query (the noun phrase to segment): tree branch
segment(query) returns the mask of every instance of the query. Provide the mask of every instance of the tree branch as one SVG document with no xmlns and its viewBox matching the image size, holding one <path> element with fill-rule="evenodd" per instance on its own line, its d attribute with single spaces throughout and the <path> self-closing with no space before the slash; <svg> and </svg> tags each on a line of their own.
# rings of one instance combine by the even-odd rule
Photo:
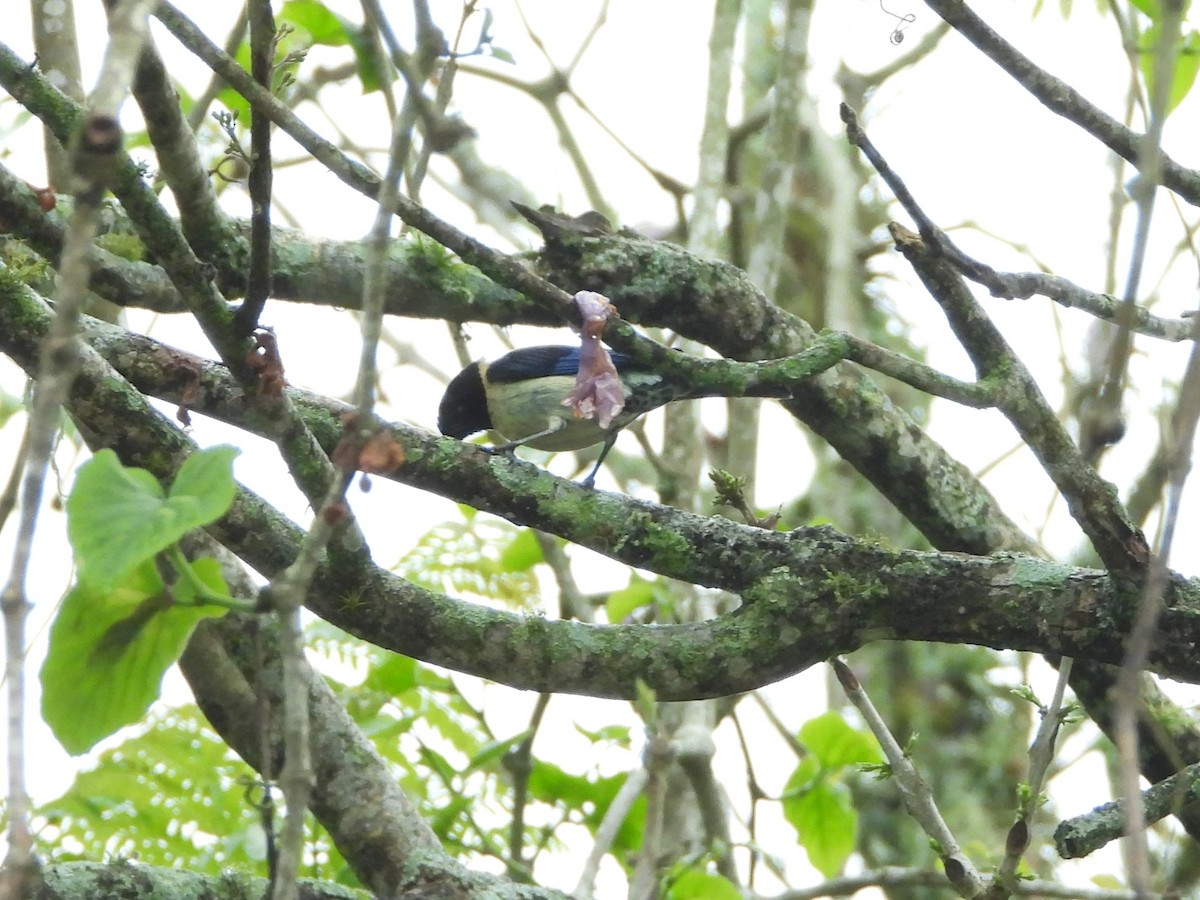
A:
<svg viewBox="0 0 1200 900">
<path fill-rule="evenodd" d="M 759 687 L 886 634 L 891 638 L 976 643 L 1119 662 L 1134 605 L 1128 585 L 1101 573 L 1012 554 L 983 558 L 890 549 L 815 527 L 780 534 L 579 487 L 530 466 L 407 427 L 391 428 L 409 461 L 393 476 L 411 485 L 562 536 L 633 566 L 743 595 L 741 610 L 704 623 L 644 629 L 638 626 L 597 626 L 524 617 L 476 607 L 418 588 L 368 564 L 365 558 L 320 566 L 308 601 L 313 611 L 351 633 L 401 653 L 526 689 L 633 698 L 638 677 L 666 700 L 712 697 Z M 112 446 L 127 464 L 144 466 L 166 480 L 190 448 L 190 441 L 99 358 L 86 351 L 86 364 L 72 391 L 71 410 L 95 441 Z M 290 564 L 299 548 L 296 528 L 251 493 L 242 491 L 229 514 L 211 529 L 215 537 L 268 577 Z M 1168 584 L 1162 629 L 1150 659 L 1155 671 L 1183 680 L 1200 680 L 1194 623 L 1200 600 L 1200 585 L 1173 575 Z M 50 313 L 31 304 L 27 295 L 0 301 L 0 335 L 4 351 L 28 366 Z M 297 408 L 319 439 L 337 442 L 341 432 L 336 406 L 293 391 Z M 218 393 L 203 389 L 197 408 L 238 421 L 247 398 L 227 375 Z M 181 354 L 159 359 L 180 389 L 199 375 Z M 218 369 L 210 365 L 203 375 L 209 385 Z"/>
</svg>

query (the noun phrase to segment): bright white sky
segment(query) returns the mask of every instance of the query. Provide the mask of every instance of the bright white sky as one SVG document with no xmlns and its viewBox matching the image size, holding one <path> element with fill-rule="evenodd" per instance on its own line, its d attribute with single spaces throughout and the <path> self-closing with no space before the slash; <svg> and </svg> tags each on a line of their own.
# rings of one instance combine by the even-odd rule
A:
<svg viewBox="0 0 1200 900">
<path fill-rule="evenodd" d="M 934 58 L 888 83 L 865 112 L 869 134 L 932 217 L 945 228 L 968 222 L 1023 247 L 1054 272 L 1101 290 L 1111 173 L 1106 153 L 1074 127 L 1041 107 L 962 39 L 950 34 Z M 685 0 L 612 0 L 607 21 L 573 77 L 573 87 L 604 122 L 649 163 L 686 183 L 695 176 L 711 4 Z M 481 158 L 509 171 L 542 201 L 579 214 L 588 203 L 538 106 L 488 82 L 460 75 L 455 102 L 478 132 Z M 975 4 L 1002 35 L 1120 119 L 1128 80 L 1112 28 L 1098 22 L 1093 3 L 1080 3 L 1065 23 L 1053 3 L 1034 21 L 1029 3 Z M 916 0 L 889 0 L 888 9 L 917 16 L 899 48 L 887 40 L 896 22 L 873 0 L 820 3 L 813 24 L 811 88 L 822 100 L 821 116 L 831 133 L 839 133 L 833 72 L 841 59 L 859 71 L 875 70 L 913 46 L 937 19 Z M 270 306 L 266 318 L 277 330 L 293 384 L 344 395 L 354 383 L 358 328 L 345 313 Z M 1088 318 L 1038 299 L 986 304 L 1019 349 L 1053 405 L 1063 396 L 1060 342 L 1075 363 Z M 568 101 L 564 107 L 610 201 L 627 225 L 666 224 L 674 218 L 671 202 L 649 177 Z M 331 177 L 295 167 L 276 174 L 276 194 L 306 229 L 336 238 L 360 238 L 370 227 L 375 210 Z M 394 560 L 434 524 L 456 516 L 452 504 L 378 481 L 371 494 L 351 496 L 380 562 Z M 1142 339 L 1129 437 L 1106 458 L 1104 472 L 1125 489 L 1157 436 L 1153 409 L 1164 400 L 1164 381 L 1181 373 L 1186 349 Z M 1049 482 L 1026 453 L 992 468 L 985 481 L 1020 522 L 1064 559 L 1080 540 L 1061 503 L 1051 508 Z M 986 466 L 1018 442 L 999 414 L 967 411 L 936 401 L 929 431 L 973 469 Z M 891 305 L 912 321 L 933 365 L 969 378 L 971 369 L 929 299 L 898 262 L 884 290 Z M 560 66 L 572 59 L 600 4 L 526 0 L 523 8 Z M 32 592 L 38 605 L 33 627 L 43 629 L 66 582 L 62 515 L 47 510 Z M 439 383 L 409 368 L 396 368 L 384 378 L 392 416 L 433 428 Z M 512 2 L 495 1 L 495 43 L 516 56 L 516 68 L 484 62 L 531 80 L 547 75 L 546 63 L 527 39 Z M 367 145 L 386 146 L 387 127 L 380 99 L 344 89 L 327 108 L 336 110 L 339 125 Z M 238 475 L 304 523 L 310 513 L 293 487 L 263 480 L 276 463 L 273 449 L 251 443 L 238 461 Z M 769 508 L 803 490 L 809 464 L 789 453 L 764 451 L 758 503 Z M 766 692 L 786 722 L 798 725 L 824 702 L 823 674 L 814 670 Z M 74 766 L 46 733 L 35 728 L 33 789 L 40 800 L 62 791 Z M 1193 97 L 1170 121 L 1165 148 L 1180 163 L 1198 165 L 1197 102 Z M 999 269 L 1035 269 L 1029 257 L 975 231 L 955 232 L 965 249 Z M 455 366 L 443 325 L 403 322 L 395 330 L 449 373 Z M 1161 285 L 1159 311 L 1170 316 L 1195 306 L 1195 263 L 1181 266 Z M 5 163 L 33 183 L 45 182 L 32 129 L 7 142 Z M 1144 288 L 1151 288 L 1180 229 L 1178 215 L 1163 201 Z M 488 241 L 498 237 L 477 225 L 470 211 L 430 186 L 423 198 L 436 212 Z M 1195 575 L 1195 490 L 1186 499 L 1175 567 Z M 173 71 L 197 93 L 207 75 L 166 37 L 159 37 Z M 505 703 L 508 734 L 523 727 L 532 698 L 488 687 L 489 703 Z M 220 42 L 237 3 L 186 4 Z M 153 334 L 168 342 L 203 350 L 188 319 L 153 322 Z M 625 569 L 597 559 L 586 568 L 587 591 L 620 587 Z M 614 716 L 614 704 L 572 698 L 576 719 L 592 727 Z M 15 3 L 4 39 L 31 57 L 24 4 Z M 16 420 L 0 431 L 0 473 L 9 471 L 22 423 Z M 782 415 L 768 414 L 768 423 L 782 438 L 763 445 L 796 447 L 796 432 Z M 1080 802 L 1092 803 L 1098 768 L 1079 765 Z M 572 756 L 585 759 L 590 750 L 566 728 L 553 735 Z M 229 432 L 202 422 L 194 431 L 202 445 L 230 440 Z M 773 851 L 798 862 L 789 827 L 779 826 Z M 0 363 L 0 387 L 20 394 L 23 379 L 10 365 Z M 335 136 L 325 115 L 308 105 L 299 112 L 325 136 Z M 79 4 L 85 35 L 103 34 L 92 4 Z M 475 352 L 486 356 L 501 345 L 483 328 L 476 328 Z M 459 4 L 434 3 L 445 30 L 452 32 Z M 767 753 L 764 783 L 777 790 L 793 763 L 771 770 Z M 554 341 L 543 332 L 513 329 L 515 343 Z M 544 876 L 562 888 L 574 885 L 570 866 Z M 97 46 L 88 44 L 84 84 L 94 82 Z M 1068 790 L 1059 794 L 1063 813 L 1081 812 Z M 0 538 L 0 558 L 11 558 L 11 527 Z M 721 733 L 721 753 L 736 764 L 737 750 Z M 356 2 L 330 3 L 358 20 Z M 332 61 L 341 55 L 313 53 L 309 65 Z M 0 124 L 11 121 L 11 106 L 0 105 Z M 332 358 L 330 346 L 345 346 L 344 354 Z M 276 155 L 291 155 L 281 138 Z"/>
</svg>

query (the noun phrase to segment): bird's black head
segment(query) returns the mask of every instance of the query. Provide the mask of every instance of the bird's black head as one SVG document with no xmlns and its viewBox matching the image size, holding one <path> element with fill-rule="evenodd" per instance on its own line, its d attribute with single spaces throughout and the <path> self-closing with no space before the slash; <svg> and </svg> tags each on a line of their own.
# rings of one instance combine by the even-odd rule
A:
<svg viewBox="0 0 1200 900">
<path fill-rule="evenodd" d="M 440 403 L 438 417 L 438 428 L 443 435 L 462 439 L 478 432 L 490 429 L 492 424 L 488 410 L 484 386 L 479 363 L 474 361 L 450 381 Z"/>
</svg>

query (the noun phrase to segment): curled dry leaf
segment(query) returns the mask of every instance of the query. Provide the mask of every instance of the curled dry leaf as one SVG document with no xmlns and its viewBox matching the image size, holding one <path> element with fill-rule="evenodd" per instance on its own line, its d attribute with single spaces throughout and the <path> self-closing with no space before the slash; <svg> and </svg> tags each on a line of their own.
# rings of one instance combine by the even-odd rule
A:
<svg viewBox="0 0 1200 900">
<path fill-rule="evenodd" d="M 277 341 L 273 333 L 262 328 L 254 333 L 254 346 L 247 356 L 247 364 L 259 377 L 259 393 L 263 396 L 277 397 L 282 395 L 286 383 L 282 361 L 278 351 Z"/>
<path fill-rule="evenodd" d="M 405 454 L 403 446 L 396 442 L 388 431 L 379 431 L 366 442 L 358 458 L 358 469 L 365 473 L 386 475 L 398 469 L 405 461 Z"/>
</svg>

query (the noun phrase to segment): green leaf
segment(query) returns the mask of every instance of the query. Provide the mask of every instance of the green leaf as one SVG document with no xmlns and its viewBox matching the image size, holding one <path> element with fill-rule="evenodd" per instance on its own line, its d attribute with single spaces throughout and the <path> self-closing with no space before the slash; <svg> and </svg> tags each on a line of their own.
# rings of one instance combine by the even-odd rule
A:
<svg viewBox="0 0 1200 900">
<path fill-rule="evenodd" d="M 628 585 L 624 588 L 610 594 L 605 603 L 606 617 L 610 624 L 621 624 L 637 609 L 649 606 L 654 602 L 656 583 L 633 574 Z"/>
<path fill-rule="evenodd" d="M 347 22 L 330 10 L 318 0 L 289 0 L 283 4 L 277 18 L 307 32 L 314 44 L 330 46 L 344 46 L 350 42 L 347 26 Z"/>
<path fill-rule="evenodd" d="M 627 748 L 631 746 L 631 730 L 628 726 L 620 725 L 611 725 L 603 726 L 596 730 L 589 730 L 575 722 L 574 728 L 577 732 L 590 740 L 593 744 L 597 743 L 610 742 L 617 746 Z"/>
<path fill-rule="evenodd" d="M 237 116 L 239 125 L 243 128 L 248 128 L 250 121 L 250 103 L 241 93 L 230 87 L 226 86 L 218 91 L 216 99 L 218 104 L 222 105 L 232 114 Z M 247 40 L 242 40 L 239 45 L 234 55 L 237 62 L 243 69 L 249 72 L 251 67 L 250 54 L 250 47 Z"/>
<path fill-rule="evenodd" d="M 868 734 L 851 728 L 837 712 L 829 711 L 804 723 L 801 727 L 799 737 L 801 741 L 826 769 L 835 770 L 849 765 L 878 763 L 883 760 L 875 739 Z"/>
<path fill-rule="evenodd" d="M 474 807 L 475 801 L 473 797 L 463 794 L 457 794 L 438 810 L 436 814 L 429 821 L 430 827 L 443 843 L 448 840 L 459 821 Z"/>
<path fill-rule="evenodd" d="M 492 770 L 492 763 L 504 757 L 529 737 L 531 733 L 527 730 L 506 739 L 490 741 L 476 754 L 469 761 L 464 770 L 464 774 L 477 769 Z"/>
<path fill-rule="evenodd" d="M 229 508 L 236 494 L 236 485 L 232 473 L 233 460 L 241 453 L 236 447 L 222 445 L 209 448 L 192 453 L 181 466 L 169 491 L 169 497 L 172 503 L 192 512 L 202 525 L 216 520 Z"/>
<path fill-rule="evenodd" d="M 144 244 L 137 235 L 123 232 L 112 231 L 97 237 L 95 241 L 96 245 L 112 254 L 133 262 L 140 262 L 146 259 L 146 249 Z M 126 142 L 126 147 L 132 146 L 132 142 Z"/>
<path fill-rule="evenodd" d="M 515 539 L 519 531 L 507 522 L 468 515 L 465 522 L 448 522 L 435 527 L 423 536 L 396 568 L 397 573 L 427 588 L 459 595 L 472 594 L 492 600 L 500 600 L 516 606 L 527 606 L 540 595 L 536 572 L 532 569 L 517 571 L 506 569 L 500 561 L 500 548 L 508 547 Z"/>
<path fill-rule="evenodd" d="M 674 880 L 666 894 L 667 900 L 731 900 L 741 900 L 743 895 L 735 885 L 723 876 L 690 869 Z"/>
<path fill-rule="evenodd" d="M 250 104 L 239 92 L 227 86 L 219 90 L 216 97 L 216 102 L 219 106 L 223 106 L 229 113 L 237 115 L 239 123 L 250 123 Z"/>
<path fill-rule="evenodd" d="M 225 613 L 220 607 L 181 606 L 171 602 L 152 560 L 146 560 L 128 573 L 112 591 L 99 591 L 94 585 L 79 582 L 67 596 L 51 628 L 48 652 L 41 671 L 43 717 L 65 749 L 77 756 L 122 727 L 139 720 L 159 694 L 163 674 L 179 658 L 197 622 Z M 198 575 L 215 590 L 226 591 L 216 560 L 201 560 L 193 565 Z"/>
<path fill-rule="evenodd" d="M 1200 35 L 1195 30 L 1183 35 L 1171 77 L 1171 85 L 1168 93 L 1167 112 L 1173 111 L 1186 97 L 1194 85 L 1200 65 Z M 1160 50 L 1161 28 L 1159 23 L 1155 22 L 1139 37 L 1139 60 L 1142 77 L 1149 93 L 1154 93 L 1154 72 Z"/>
<path fill-rule="evenodd" d="M 543 555 L 534 530 L 526 528 L 519 531 L 501 553 L 499 563 L 501 571 L 507 573 L 525 572 L 531 569 L 537 564 L 543 561 Z"/>
<path fill-rule="evenodd" d="M 416 686 L 418 663 L 414 659 L 397 654 L 388 654 L 383 660 L 370 666 L 362 686 L 393 697 L 398 697 L 406 691 Z"/>
<path fill-rule="evenodd" d="M 19 396 L 0 389 L 0 428 L 2 428 L 12 416 L 19 412 L 24 411 L 24 404 L 23 399 Z"/>
<path fill-rule="evenodd" d="M 101 450 L 78 470 L 75 485 L 67 502 L 68 531 L 79 569 L 79 580 L 104 593 L 140 564 L 175 543 L 188 532 L 213 521 L 227 510 L 236 491 L 232 476 L 232 461 L 238 451 L 231 447 L 216 447 L 194 453 L 184 462 L 168 495 L 147 470 L 123 466 L 112 449 Z"/>
<path fill-rule="evenodd" d="M 382 59 L 364 30 L 360 28 L 347 28 L 347 38 L 355 56 L 357 72 L 364 95 L 379 90 L 384 83 L 390 83 L 395 78 L 395 71 L 387 59 Z"/>
<path fill-rule="evenodd" d="M 608 812 L 609 807 L 629 776 L 623 774 L 605 777 L 569 773 L 553 763 L 534 758 L 528 784 L 529 796 L 535 800 L 548 804 L 556 808 L 582 811 L 584 824 L 594 833 Z M 631 852 L 641 847 L 645 829 L 646 799 L 642 794 L 635 802 L 620 826 L 613 842 L 613 852 L 619 859 L 623 851 Z"/>
<path fill-rule="evenodd" d="M 784 816 L 795 829 L 800 843 L 805 849 L 811 863 L 828 879 L 838 873 L 854 849 L 857 820 L 857 815 L 852 805 L 848 789 L 843 785 L 821 780 L 799 795 L 785 796 L 782 802 Z"/>
<path fill-rule="evenodd" d="M 1176 62 L 1168 104 L 1168 110 L 1174 110 L 1186 97 L 1194 86 L 1200 67 L 1200 32 L 1192 31 L 1184 35 Z"/>
<path fill-rule="evenodd" d="M 457 780 L 457 768 L 450 763 L 444 756 L 426 744 L 422 744 L 419 750 L 419 755 L 422 761 L 432 770 L 436 773 L 446 787 L 453 789 Z"/>
<path fill-rule="evenodd" d="M 814 755 L 810 754 L 801 759 L 789 777 L 784 790 L 783 797 L 798 796 L 811 787 L 817 781 L 824 776 L 824 771 Z"/>
</svg>

